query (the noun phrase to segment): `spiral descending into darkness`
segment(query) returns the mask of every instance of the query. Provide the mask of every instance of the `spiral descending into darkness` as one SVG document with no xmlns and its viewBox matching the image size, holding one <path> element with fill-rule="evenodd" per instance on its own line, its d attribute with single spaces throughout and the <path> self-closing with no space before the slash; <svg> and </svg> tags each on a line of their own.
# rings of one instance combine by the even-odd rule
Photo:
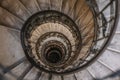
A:
<svg viewBox="0 0 120 80">
<path fill-rule="evenodd" d="M 2 37 L 6 36 L 8 41 L 3 42 L 2 46 L 4 47 L 6 44 L 9 44 L 8 49 L 9 47 L 8 51 L 12 53 L 10 54 L 6 54 L 7 48 L 8 47 L 5 47 L 6 49 L 1 49 L 0 51 L 2 51 L 6 53 L 2 55 L 15 57 L 13 61 L 11 57 L 7 58 L 4 57 L 0 59 L 0 61 L 2 61 L 2 59 L 6 59 L 5 62 L 0 62 L 0 69 L 2 66 L 2 75 L 3 75 L 9 72 L 9 73 L 16 77 L 15 73 L 14 75 L 13 75 L 11 71 L 12 70 L 22 63 L 27 60 L 30 65 L 26 69 L 21 76 L 18 76 L 18 80 L 22 80 L 26 75 L 33 67 L 39 71 L 35 80 L 39 79 L 38 76 L 41 76 L 42 72 L 44 72 L 49 75 L 50 72 L 49 79 L 51 80 L 51 75 L 54 74 L 60 75 L 64 75 L 68 74 L 69 75 L 74 74 L 85 69 L 89 66 L 99 58 L 99 57 L 104 51 L 109 44 L 116 29 L 117 24 L 118 20 L 118 0 L 63 0 L 11 0 L 0 0 L 0 26 L 4 27 L 8 29 L 6 33 Z M 15 40 L 10 37 L 9 35 L 12 35 L 15 39 Z M 14 64 L 10 64 L 10 66 L 9 67 L 8 64 L 14 62 Z M 0 33 L 4 33 L 4 31 L 0 31 Z M 10 34 L 6 35 L 8 31 Z M 1 69 L 0 71 L 0 78 L 1 76 Z M 16 61 L 17 59 L 21 59 L 20 60 Z M 63 80 L 63 77 L 60 78 Z M 1 37 L 0 41 L 2 41 Z M 14 46 L 14 44 L 16 45 L 18 46 Z M 25 63 L 26 67 L 27 63 Z M 8 67 L 4 67 L 4 66 L 8 66 Z M 19 58 L 23 57 L 22 59 Z M 17 42 L 14 41 L 17 40 Z M 17 33 L 12 33 L 15 32 Z"/>
<path fill-rule="evenodd" d="M 105 18 L 104 13 L 100 12 L 98 6 L 96 2 L 86 1 L 83 0 L 83 4 L 85 4 L 81 7 L 85 7 L 87 10 L 84 11 L 84 13 L 79 12 L 75 12 L 74 9 L 80 8 L 79 7 L 79 5 L 75 4 L 74 5 L 72 10 L 71 8 L 69 14 L 72 16 L 70 16 L 63 12 L 55 10 L 44 10 L 36 13 L 29 17 L 22 28 L 21 33 L 21 39 L 23 48 L 27 57 L 32 64 L 41 70 L 45 71 L 46 72 L 51 72 L 56 74 L 60 74 L 69 73 L 76 71 L 91 63 L 93 59 L 94 59 L 100 54 L 101 50 L 107 43 L 111 34 L 108 32 L 112 33 L 111 28 L 107 27 L 108 26 L 106 25 L 110 23 L 105 23 L 107 21 Z M 93 4 L 94 2 L 94 6 L 91 6 L 89 3 Z M 114 12 L 109 13 L 114 15 Z M 112 4 L 113 2 L 114 1 L 109 2 Z M 102 21 L 103 23 L 98 23 Z M 81 10 L 85 10 L 83 9 L 81 8 Z M 70 12 L 74 11 L 74 13 Z M 71 7 L 71 5 L 68 6 Z"/>
</svg>

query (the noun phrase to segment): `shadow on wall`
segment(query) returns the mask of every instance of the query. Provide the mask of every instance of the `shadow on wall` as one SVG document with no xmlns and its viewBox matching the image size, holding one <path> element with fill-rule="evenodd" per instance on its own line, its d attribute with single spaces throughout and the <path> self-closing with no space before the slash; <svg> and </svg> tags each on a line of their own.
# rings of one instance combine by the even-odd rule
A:
<svg viewBox="0 0 120 80">
<path fill-rule="evenodd" d="M 93 80 L 103 80 L 110 78 L 114 78 L 113 79 L 117 77 L 119 77 L 120 79 L 120 70 L 117 70 L 117 71 L 111 74 L 99 79 L 100 78 L 97 79 L 97 78 Z M 0 63 L 0 69 L 3 69 L 1 71 L 3 72 L 0 72 L 0 80 L 7 80 L 4 76 L 5 72 L 8 71 L 10 71 L 2 65 Z M 9 74 L 12 74 L 10 75 L 16 78 L 19 77 L 14 74 L 15 73 L 9 72 Z M 2 75 L 2 73 L 3 73 L 3 74 Z"/>
<path fill-rule="evenodd" d="M 1 73 L 0 76 L 0 80 L 6 80 L 2 75 Z"/>
<path fill-rule="evenodd" d="M 7 29 L 9 30 L 8 31 L 18 42 L 22 42 L 20 40 L 20 31 L 14 30 Z"/>
<path fill-rule="evenodd" d="M 6 72 L 9 71 L 7 68 L 0 64 L 0 80 L 7 80 L 4 75 L 5 75 Z M 14 74 L 15 73 L 10 72 L 9 73 L 10 75 L 16 78 L 18 77 Z"/>
<path fill-rule="evenodd" d="M 104 80 L 109 78 L 113 78 L 113 79 L 117 77 L 119 77 L 120 80 L 120 70 L 117 70 L 117 71 L 111 74 L 100 79 L 94 79 L 97 80 Z"/>
</svg>

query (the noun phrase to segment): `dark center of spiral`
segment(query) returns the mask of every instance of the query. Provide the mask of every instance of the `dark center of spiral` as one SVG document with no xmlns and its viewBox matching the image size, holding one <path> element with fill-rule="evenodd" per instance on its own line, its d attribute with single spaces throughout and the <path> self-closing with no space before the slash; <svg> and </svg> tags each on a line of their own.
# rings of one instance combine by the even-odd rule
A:
<svg viewBox="0 0 120 80">
<path fill-rule="evenodd" d="M 62 52 L 57 48 L 51 48 L 51 49 L 47 51 L 46 56 L 47 57 L 45 57 L 48 62 L 53 63 L 57 63 L 61 61 L 62 57 Z"/>
</svg>

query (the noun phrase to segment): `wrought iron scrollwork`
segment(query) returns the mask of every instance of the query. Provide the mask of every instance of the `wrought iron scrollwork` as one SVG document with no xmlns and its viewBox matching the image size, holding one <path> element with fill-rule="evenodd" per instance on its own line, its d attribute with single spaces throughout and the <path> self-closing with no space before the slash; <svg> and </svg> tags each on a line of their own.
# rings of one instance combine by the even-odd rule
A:
<svg viewBox="0 0 120 80">
<path fill-rule="evenodd" d="M 78 70 L 81 70 L 89 65 L 101 54 L 103 50 L 106 46 L 111 38 L 112 34 L 113 33 L 115 28 L 114 27 L 116 23 L 117 17 L 117 4 L 118 0 L 110 0 L 106 5 L 106 6 L 101 9 L 98 7 L 100 6 L 97 0 L 86 0 L 85 4 L 88 10 L 86 10 L 82 16 L 79 16 L 76 21 L 72 21 L 75 20 L 65 14 L 58 11 L 50 10 L 42 11 L 35 14 L 28 19 L 22 29 L 21 34 L 21 39 L 23 48 L 27 57 L 32 64 L 41 70 L 46 71 L 44 72 L 49 72 L 57 74 L 62 74 L 71 73 Z M 109 17 L 105 15 L 107 11 L 108 10 L 109 10 L 108 14 L 113 17 Z M 56 57 L 60 60 L 55 59 L 51 59 L 54 58 Z M 55 62 L 55 60 L 57 61 L 59 62 Z"/>
</svg>

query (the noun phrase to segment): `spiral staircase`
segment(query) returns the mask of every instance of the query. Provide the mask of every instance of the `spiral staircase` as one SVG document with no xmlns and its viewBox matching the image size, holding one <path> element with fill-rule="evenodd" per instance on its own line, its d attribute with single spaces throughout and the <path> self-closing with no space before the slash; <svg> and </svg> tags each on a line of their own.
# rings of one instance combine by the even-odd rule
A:
<svg viewBox="0 0 120 80">
<path fill-rule="evenodd" d="M 120 80 L 120 40 L 119 42 L 120 36 L 120 25 L 118 21 L 119 17 L 119 10 L 120 0 L 0 0 L 0 80 Z"/>
</svg>

